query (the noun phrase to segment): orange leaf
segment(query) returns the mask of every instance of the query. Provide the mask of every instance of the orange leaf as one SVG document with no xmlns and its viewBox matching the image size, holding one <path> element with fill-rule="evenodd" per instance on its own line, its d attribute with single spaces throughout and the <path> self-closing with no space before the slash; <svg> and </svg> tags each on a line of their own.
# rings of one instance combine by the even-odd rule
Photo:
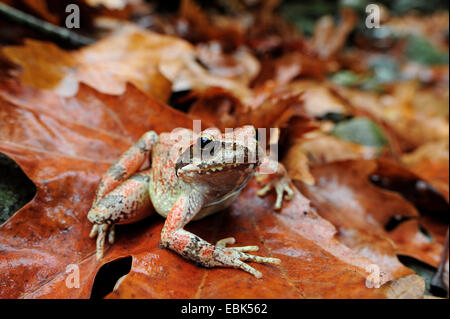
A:
<svg viewBox="0 0 450 319">
<path fill-rule="evenodd" d="M 0 296 L 6 298 L 89 298 L 97 272 L 101 266 L 123 257 L 133 256 L 132 270 L 118 285 L 110 297 L 183 298 L 207 297 L 316 298 L 380 298 L 386 296 L 379 290 L 366 288 L 367 265 L 371 262 L 355 253 L 334 238 L 336 231 L 333 225 L 309 210 L 309 201 L 297 192 L 293 200 L 285 205 L 280 214 L 272 212 L 274 197 L 260 198 L 256 195 L 257 186 L 254 181 L 227 211 L 188 225 L 188 229 L 210 241 L 233 235 L 242 243 L 259 243 L 265 255 L 273 255 L 282 259 L 282 266 L 255 265 L 266 276 L 261 281 L 235 269 L 203 269 L 158 245 L 163 220 L 155 215 L 137 224 L 117 228 L 117 242 L 107 250 L 104 258 L 100 262 L 95 259 L 95 241 L 88 238 L 91 225 L 86 217 L 100 177 L 116 154 L 147 130 L 168 131 L 175 127 L 187 127 L 191 125 L 191 118 L 153 100 L 129 84 L 122 96 L 105 95 L 83 84 L 75 97 L 61 98 L 51 92 L 45 92 L 29 88 L 11 80 L 0 84 L 0 111 L 9 113 L 7 117 L 1 116 L 0 151 L 14 159 L 37 186 L 37 193 L 34 199 L 13 215 L 0 229 L 0 244 L 2 257 L 0 261 Z M 66 285 L 68 265 L 77 265 L 80 271 L 80 289 L 71 289 Z M 98 154 L 94 152 L 96 145 L 105 145 Z M 90 116 L 85 125 L 77 121 Z M 70 139 L 72 133 L 79 137 L 76 141 Z M 49 134 L 35 134 L 29 132 L 49 132 Z"/>
<path fill-rule="evenodd" d="M 121 29 L 119 33 L 103 39 L 92 45 L 73 52 L 68 52 L 58 48 L 55 44 L 26 39 L 24 46 L 15 46 L 3 48 L 4 55 L 12 61 L 22 66 L 24 72 L 21 78 L 24 83 L 36 88 L 53 90 L 63 96 L 72 96 L 76 94 L 80 82 L 88 84 L 102 93 L 121 95 L 125 90 L 127 82 L 131 82 L 149 95 L 162 101 L 167 101 L 171 93 L 171 84 L 162 74 L 159 69 L 159 64 L 163 62 L 169 63 L 193 50 L 190 44 L 182 40 L 175 38 L 141 30 L 132 26 L 126 26 Z"/>
<path fill-rule="evenodd" d="M 337 162 L 311 167 L 311 171 L 316 181 L 316 185 L 297 184 L 301 191 L 308 197 L 321 216 L 335 225 L 339 231 L 338 238 L 345 244 L 361 255 L 368 258 L 378 265 L 385 274 L 385 281 L 401 277 L 411 273 L 411 271 L 401 264 L 396 257 L 396 248 L 388 238 L 388 234 L 384 228 L 391 218 L 397 215 L 411 217 L 417 217 L 418 213 L 412 205 L 396 193 L 378 188 L 369 182 L 369 176 L 377 167 L 375 162 L 367 160 L 351 160 L 347 161 Z"/>
</svg>

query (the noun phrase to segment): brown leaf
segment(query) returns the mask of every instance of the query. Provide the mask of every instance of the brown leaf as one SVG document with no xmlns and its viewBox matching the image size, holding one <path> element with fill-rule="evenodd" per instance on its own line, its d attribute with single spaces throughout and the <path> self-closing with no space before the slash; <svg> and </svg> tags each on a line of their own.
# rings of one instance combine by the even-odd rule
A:
<svg viewBox="0 0 450 319">
<path fill-rule="evenodd" d="M 301 101 L 301 95 L 284 90 L 266 92 L 257 105 L 246 104 L 228 91 L 217 87 L 213 87 L 190 95 L 197 98 L 197 99 L 191 107 L 189 113 L 216 125 L 219 129 L 232 128 L 247 125 L 252 125 L 258 128 L 280 127 L 286 126 L 290 119 L 297 116 L 305 117 Z M 260 97 L 252 99 L 255 101 Z"/>
<path fill-rule="evenodd" d="M 47 21 L 53 24 L 64 26 L 68 13 L 66 9 L 69 4 L 74 4 L 78 6 L 80 13 L 81 27 L 86 30 L 92 27 L 93 21 L 96 16 L 113 16 L 118 18 L 127 19 L 145 5 L 142 0 L 14 0 L 9 4 L 17 8 Z"/>
<path fill-rule="evenodd" d="M 196 117 L 214 124 L 220 129 L 231 128 L 238 126 L 238 119 L 241 115 L 248 112 L 248 107 L 242 104 L 240 100 L 227 91 L 217 87 L 211 87 L 200 92 L 198 91 L 193 93 L 190 97 L 196 98 L 195 102 L 192 105 L 189 110 L 189 114 Z"/>
<path fill-rule="evenodd" d="M 356 89 L 343 87 L 335 87 L 335 91 L 343 98 L 354 108 L 353 113 L 365 114 L 377 123 L 382 124 L 390 140 L 390 144 L 397 143 L 399 148 L 403 152 L 409 152 L 425 144 L 435 142 L 446 142 L 448 147 L 449 132 L 448 113 L 446 113 L 449 104 L 445 102 L 448 97 L 448 90 L 443 92 L 437 88 L 432 91 L 420 88 L 417 81 L 405 81 L 392 84 L 389 91 L 382 93 L 371 91 L 364 91 Z"/>
<path fill-rule="evenodd" d="M 331 90 L 327 83 L 313 80 L 298 80 L 289 84 L 288 89 L 291 93 L 302 93 L 302 97 L 304 102 L 304 107 L 307 114 L 311 117 L 317 117 L 325 115 L 327 113 L 332 113 L 349 114 L 350 110 L 347 104 Z"/>
<path fill-rule="evenodd" d="M 119 10 L 123 9 L 129 4 L 135 4 L 140 2 L 142 0 L 84 0 L 88 5 L 93 6 L 97 6 L 101 5 L 109 9 L 114 10 Z"/>
<path fill-rule="evenodd" d="M 446 218 L 448 211 L 448 201 L 440 192 L 424 179 L 401 165 L 392 161 L 380 158 L 377 162 L 377 168 L 373 175 L 376 176 L 376 184 L 388 189 L 399 192 L 412 203 L 413 203 L 422 214 L 418 219 L 403 221 L 391 231 L 389 232 L 389 236 L 396 245 L 398 249 L 398 254 L 410 256 L 437 268 L 440 261 L 448 225 Z"/>
<path fill-rule="evenodd" d="M 419 222 L 416 220 L 410 220 L 402 223 L 389 233 L 389 237 L 394 241 L 397 247 L 397 254 L 410 256 L 422 261 L 435 267 L 439 265 L 443 248 L 443 245 L 432 239 L 424 235 L 419 228 Z"/>
<path fill-rule="evenodd" d="M 164 62 L 169 64 L 192 51 L 192 47 L 185 41 L 175 38 L 141 30 L 128 24 L 120 32 L 77 51 L 70 52 L 64 51 L 53 44 L 31 40 L 26 40 L 24 46 L 15 46 L 3 48 L 4 55 L 24 69 L 21 79 L 24 83 L 36 88 L 53 90 L 62 96 L 72 96 L 76 94 L 80 82 L 85 83 L 103 93 L 119 95 L 123 93 L 128 81 L 132 83 L 150 96 L 166 102 L 171 93 L 171 84 L 159 69 L 159 65 Z"/>
<path fill-rule="evenodd" d="M 256 194 L 257 186 L 253 182 L 243 193 L 230 209 L 216 216 L 191 224 L 187 229 L 212 242 L 231 235 L 236 236 L 238 243 L 259 243 L 262 254 L 282 258 L 281 267 L 254 265 L 265 274 L 261 281 L 233 269 L 202 269 L 188 262 L 176 255 L 157 246 L 159 236 L 154 236 L 147 241 L 145 252 L 135 255 L 131 271 L 108 298 L 332 298 L 362 298 L 383 297 L 375 290 L 365 288 L 365 271 L 351 264 L 360 265 L 369 262 L 354 254 L 347 248 L 333 238 L 335 231 L 333 226 L 312 212 L 302 213 L 308 209 L 308 201 L 298 192 L 293 200 L 285 206 L 280 214 L 272 212 L 273 199 L 261 199 Z M 153 229 L 158 235 L 163 225 L 160 221 Z M 178 278 L 189 278 L 189 281 L 182 280 Z"/>
<path fill-rule="evenodd" d="M 443 141 L 432 142 L 424 144 L 411 153 L 403 155 L 401 159 L 404 164 L 412 171 L 435 187 L 446 199 L 448 203 L 449 199 L 449 156 L 448 141 L 442 140 Z"/>
<path fill-rule="evenodd" d="M 101 266 L 123 257 L 133 256 L 132 270 L 118 285 L 117 289 L 110 297 L 135 297 L 158 298 L 167 297 L 260 298 L 383 298 L 379 290 L 366 288 L 366 268 L 370 261 L 361 257 L 335 239 L 336 230 L 333 225 L 309 210 L 309 201 L 297 192 L 295 198 L 286 204 L 280 214 L 273 213 L 274 195 L 263 199 L 256 196 L 257 186 L 254 181 L 227 212 L 188 225 L 188 229 L 212 242 L 222 237 L 235 236 L 240 243 L 260 244 L 263 254 L 281 257 L 282 266 L 255 265 L 266 276 L 261 281 L 237 269 L 203 269 L 158 245 L 163 219 L 155 215 L 137 224 L 117 228 L 117 242 L 107 250 L 104 258 L 100 262 L 95 259 L 95 241 L 88 238 L 91 225 L 86 216 L 101 174 L 108 168 L 112 156 L 147 130 L 168 131 L 177 126 L 188 127 L 192 123 L 190 118 L 153 100 L 130 85 L 122 96 L 105 95 L 83 84 L 75 97 L 61 98 L 51 92 L 44 92 L 26 87 L 14 81 L 7 81 L 0 86 L 1 111 L 9 112 L 7 117 L 0 117 L 2 126 L 8 127 L 0 134 L 0 151 L 14 159 L 37 186 L 37 193 L 34 199 L 17 212 L 0 228 L 0 296 L 6 298 L 89 298 L 96 274 Z M 84 152 L 90 143 L 105 143 L 102 139 L 116 138 L 121 132 L 123 142 L 106 153 Z M 80 270 L 80 289 L 67 288 L 67 265 L 77 265 Z M 65 142 L 71 134 L 86 134 L 86 139 L 80 138 L 77 147 L 68 147 L 77 142 Z M 46 131 L 48 123 L 56 123 L 52 134 L 31 134 L 29 130 Z M 16 122 L 33 118 L 42 120 L 29 121 L 31 128 Z M 89 115 L 91 119 L 84 125 L 76 120 Z M 61 130 L 66 132 L 65 138 L 53 139 Z"/>
<path fill-rule="evenodd" d="M 260 62 L 248 50 L 243 48 L 231 53 L 226 53 L 217 42 L 210 42 L 197 45 L 196 48 L 196 55 L 203 65 L 207 68 L 211 75 L 226 79 L 230 79 L 235 81 L 246 87 L 250 85 L 250 83 L 260 71 Z"/>
<path fill-rule="evenodd" d="M 14 81 L 10 81 L 1 84 L 0 107 L 1 116 L 0 151 L 15 160 L 26 174 L 37 186 L 36 197 L 0 227 L 0 242 L 1 296 L 11 298 L 36 296 L 45 293 L 64 274 L 67 265 L 81 263 L 92 254 L 96 243 L 88 238 L 90 225 L 86 216 L 100 177 L 106 170 L 112 161 L 146 130 L 167 131 L 180 126 L 188 127 L 192 123 L 190 118 L 151 99 L 132 86 L 128 86 L 125 95 L 118 97 L 100 93 L 82 84 L 76 97 L 61 98 L 50 92 L 44 92 L 25 87 Z M 75 295 L 71 292 L 67 295 L 52 291 L 54 297 L 89 297 L 90 287 L 84 287 Z M 89 274 L 91 286 L 96 271 L 102 265 L 95 262 Z M 85 126 L 76 120 L 88 116 L 92 118 Z M 34 109 L 33 101 L 39 101 Z"/>
<path fill-rule="evenodd" d="M 295 141 L 290 147 L 289 152 L 297 154 L 302 153 L 306 155 L 309 161 L 310 165 L 330 163 L 330 162 L 357 159 L 368 159 L 375 158 L 378 152 L 377 148 L 368 147 L 355 143 L 346 141 L 319 131 L 314 131 L 309 134 L 303 136 Z M 286 165 L 290 167 L 295 164 L 294 159 L 291 161 L 287 160 Z"/>
<path fill-rule="evenodd" d="M 343 9 L 340 14 L 341 16 L 341 23 L 337 27 L 333 21 L 333 17 L 329 15 L 321 17 L 315 26 L 313 37 L 311 39 L 309 45 L 320 57 L 325 58 L 331 57 L 335 54 L 344 46 L 348 36 L 355 26 L 357 22 L 357 15 L 350 9 Z"/>
<path fill-rule="evenodd" d="M 387 296 L 392 299 L 420 299 L 424 298 L 425 286 L 425 279 L 417 275 L 408 275 L 410 276 L 403 277 L 388 283 L 380 289 L 384 290 Z"/>
<path fill-rule="evenodd" d="M 233 51 L 241 46 L 244 41 L 245 24 L 239 17 L 235 18 L 228 16 L 225 17 L 214 12 L 204 12 L 197 1 L 189 0 L 180 1 L 176 30 L 177 35 L 193 43 L 206 42 L 216 42 L 227 52 Z"/>
<path fill-rule="evenodd" d="M 388 234 L 384 227 L 392 217 L 397 216 L 417 217 L 418 213 L 412 205 L 396 193 L 378 188 L 369 182 L 369 175 L 378 167 L 374 161 L 355 160 L 338 162 L 311 167 L 311 171 L 316 181 L 314 186 L 296 183 L 302 193 L 310 199 L 313 207 L 315 207 L 320 215 L 335 225 L 338 230 L 338 239 L 358 253 L 376 263 L 385 274 L 383 282 L 402 277 L 412 272 L 401 264 L 396 257 L 396 246 L 388 239 Z"/>
<path fill-rule="evenodd" d="M 254 84 L 256 86 L 260 85 L 267 81 L 273 81 L 280 85 L 286 85 L 299 76 L 323 79 L 327 72 L 327 61 L 322 60 L 299 52 L 292 52 L 284 55 L 280 58 L 273 61 L 269 59 L 262 64 L 262 70 Z"/>
<path fill-rule="evenodd" d="M 314 177 L 309 170 L 308 160 L 308 156 L 299 148 L 294 146 L 290 148 L 284 158 L 283 162 L 285 166 L 288 171 L 289 175 L 293 180 L 297 180 L 305 183 L 309 185 L 314 185 L 315 181 Z"/>
</svg>

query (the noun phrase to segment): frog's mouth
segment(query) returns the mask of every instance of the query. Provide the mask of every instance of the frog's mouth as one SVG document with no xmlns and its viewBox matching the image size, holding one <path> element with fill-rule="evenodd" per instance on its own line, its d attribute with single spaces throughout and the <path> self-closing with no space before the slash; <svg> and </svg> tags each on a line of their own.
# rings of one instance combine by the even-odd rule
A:
<svg viewBox="0 0 450 319">
<path fill-rule="evenodd" d="M 176 169 L 176 176 L 185 175 L 208 175 L 222 172 L 238 170 L 236 171 L 249 171 L 249 172 L 253 170 L 257 167 L 259 163 L 228 163 L 224 164 L 218 164 L 205 166 L 199 165 L 188 164 L 183 166 Z"/>
<path fill-rule="evenodd" d="M 175 166 L 175 171 L 177 176 L 181 176 L 192 177 L 198 175 L 223 174 L 225 172 L 240 172 L 251 173 L 260 163 L 259 152 L 250 152 L 250 149 L 246 146 L 235 143 L 209 140 L 206 146 L 198 143 L 207 143 L 202 141 L 192 145 L 183 152 L 178 159 Z"/>
</svg>

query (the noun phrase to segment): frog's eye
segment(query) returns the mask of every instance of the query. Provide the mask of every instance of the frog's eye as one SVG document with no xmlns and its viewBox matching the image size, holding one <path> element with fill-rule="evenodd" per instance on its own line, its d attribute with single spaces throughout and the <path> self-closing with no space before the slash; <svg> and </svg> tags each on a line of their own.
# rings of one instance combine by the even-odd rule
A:
<svg viewBox="0 0 450 319">
<path fill-rule="evenodd" d="M 202 135 L 204 136 L 199 137 L 198 142 L 202 150 L 206 148 L 208 144 L 212 142 L 215 139 L 211 136 L 207 135 Z"/>
</svg>

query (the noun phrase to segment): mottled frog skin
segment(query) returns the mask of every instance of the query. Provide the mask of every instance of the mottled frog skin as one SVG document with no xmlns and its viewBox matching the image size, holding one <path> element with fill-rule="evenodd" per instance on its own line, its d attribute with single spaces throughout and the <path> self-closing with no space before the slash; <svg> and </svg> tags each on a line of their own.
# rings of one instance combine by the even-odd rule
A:
<svg viewBox="0 0 450 319">
<path fill-rule="evenodd" d="M 97 258 L 102 259 L 106 237 L 111 245 L 114 241 L 114 225 L 132 223 L 147 217 L 152 211 L 151 206 L 166 219 L 161 235 L 161 241 L 164 246 L 205 267 L 230 267 L 242 269 L 259 278 L 263 275 L 243 261 L 278 264 L 280 260 L 276 258 L 260 257 L 247 253 L 259 250 L 257 246 L 233 247 L 225 247 L 236 242 L 233 237 L 220 240 L 214 245 L 183 229 L 186 224 L 193 220 L 199 219 L 228 207 L 257 171 L 263 159 L 259 158 L 262 153 L 255 137 L 255 130 L 253 126 L 245 126 L 236 130 L 231 134 L 222 134 L 218 129 L 208 129 L 197 135 L 190 130 L 182 129 L 159 135 L 152 131 L 146 133 L 114 163 L 101 179 L 92 208 L 88 214 L 88 219 L 94 224 L 90 236 L 97 237 Z M 290 180 L 281 164 L 276 163 L 278 171 L 276 178 L 257 193 L 262 196 L 275 187 L 277 194 L 275 209 L 280 209 L 284 193 L 285 199 L 290 200 L 293 195 Z"/>
</svg>

